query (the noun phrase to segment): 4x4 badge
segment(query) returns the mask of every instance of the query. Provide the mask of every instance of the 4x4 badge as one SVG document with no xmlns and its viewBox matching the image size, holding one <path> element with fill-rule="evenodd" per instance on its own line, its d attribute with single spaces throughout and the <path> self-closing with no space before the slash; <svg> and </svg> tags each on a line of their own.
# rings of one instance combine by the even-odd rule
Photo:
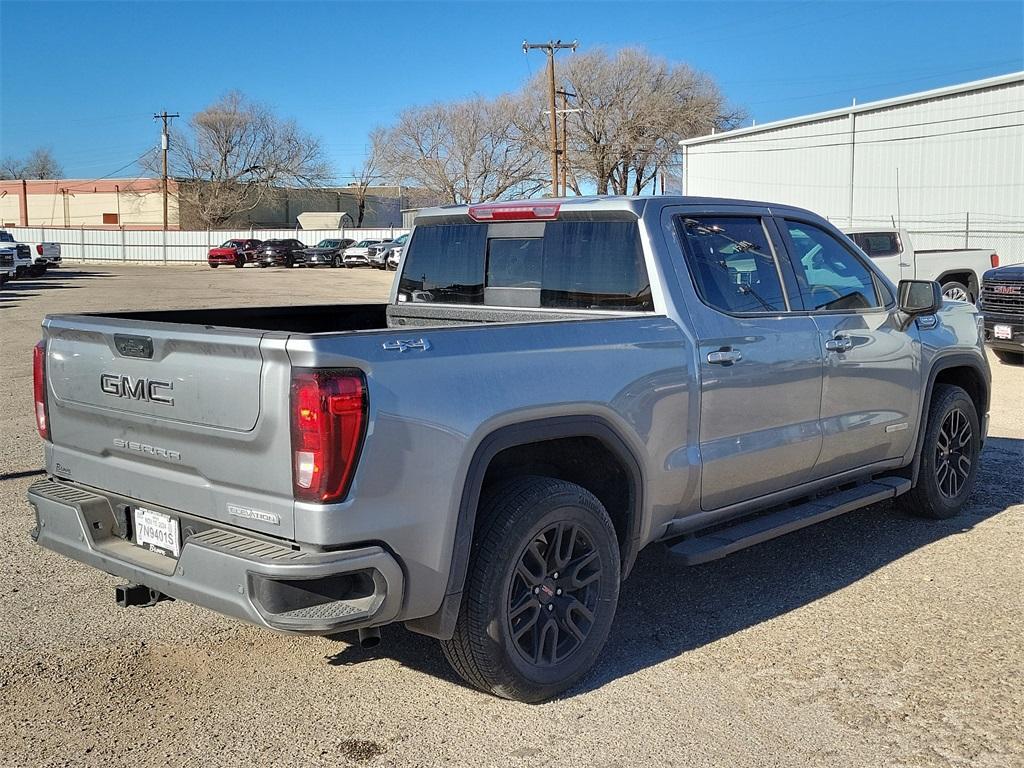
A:
<svg viewBox="0 0 1024 768">
<path fill-rule="evenodd" d="M 402 339 L 386 342 L 382 346 L 385 351 L 393 351 L 406 352 L 412 349 L 418 349 L 422 351 L 427 351 L 431 349 L 430 341 L 424 338 L 414 340 L 410 339 Z"/>
</svg>

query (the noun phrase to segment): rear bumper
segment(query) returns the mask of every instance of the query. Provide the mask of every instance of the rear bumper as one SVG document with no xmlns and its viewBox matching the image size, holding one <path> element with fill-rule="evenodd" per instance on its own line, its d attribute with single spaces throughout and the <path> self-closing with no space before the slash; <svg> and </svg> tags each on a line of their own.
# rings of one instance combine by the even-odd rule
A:
<svg viewBox="0 0 1024 768">
<path fill-rule="evenodd" d="M 140 548 L 124 537 L 124 519 L 114 512 L 116 501 L 95 491 L 72 484 L 47 479 L 35 482 L 27 493 L 37 516 L 36 541 L 42 546 L 96 568 L 179 599 L 280 632 L 322 635 L 388 623 L 396 618 L 402 603 L 404 581 L 402 569 L 392 555 L 377 545 L 332 552 L 307 551 L 228 528 L 209 528 L 184 536 L 178 560 Z"/>
</svg>

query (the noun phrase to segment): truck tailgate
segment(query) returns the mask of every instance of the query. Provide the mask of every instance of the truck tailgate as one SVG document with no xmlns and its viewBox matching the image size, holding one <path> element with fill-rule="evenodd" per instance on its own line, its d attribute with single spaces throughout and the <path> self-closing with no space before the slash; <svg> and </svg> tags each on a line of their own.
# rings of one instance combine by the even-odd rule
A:
<svg viewBox="0 0 1024 768">
<path fill-rule="evenodd" d="M 136 500 L 288 538 L 293 537 L 293 502 L 287 403 L 266 396 L 266 391 L 288 392 L 290 369 L 285 349 L 286 334 L 86 316 L 56 316 L 45 321 L 48 404 L 52 446 L 47 465 L 53 474 Z"/>
</svg>

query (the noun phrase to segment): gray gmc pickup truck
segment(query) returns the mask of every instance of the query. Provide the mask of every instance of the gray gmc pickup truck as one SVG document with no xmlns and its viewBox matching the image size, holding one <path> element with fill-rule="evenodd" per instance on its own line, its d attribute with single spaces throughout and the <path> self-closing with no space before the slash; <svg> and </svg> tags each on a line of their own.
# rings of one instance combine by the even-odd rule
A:
<svg viewBox="0 0 1024 768">
<path fill-rule="evenodd" d="M 698 564 L 863 506 L 896 496 L 909 512 L 939 519 L 957 514 L 972 490 L 988 419 L 990 379 L 979 316 L 971 304 L 943 301 L 937 282 L 905 280 L 895 287 L 847 237 L 813 213 L 789 207 L 720 199 L 658 197 L 548 200 L 436 208 L 418 214 L 389 303 L 56 315 L 46 318 L 35 356 L 35 408 L 49 476 L 30 487 L 38 544 L 125 579 L 116 592 L 121 605 L 149 605 L 171 596 L 277 631 L 328 635 L 356 629 L 365 645 L 379 641 L 379 626 L 394 622 L 439 639 L 451 664 L 472 686 L 531 703 L 554 696 L 581 678 L 603 650 L 621 586 L 642 547 L 664 541 L 680 564 Z"/>
</svg>

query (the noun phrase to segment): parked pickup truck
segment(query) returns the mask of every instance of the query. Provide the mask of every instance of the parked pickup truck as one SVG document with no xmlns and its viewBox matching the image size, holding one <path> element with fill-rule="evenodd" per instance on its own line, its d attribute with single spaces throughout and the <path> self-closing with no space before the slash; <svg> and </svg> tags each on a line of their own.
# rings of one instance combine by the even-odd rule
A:
<svg viewBox="0 0 1024 768">
<path fill-rule="evenodd" d="M 978 305 L 984 316 L 984 338 L 995 354 L 1002 362 L 1014 364 L 1024 363 L 1024 264 L 1015 264 L 987 271 L 983 276 L 981 295 Z"/>
<path fill-rule="evenodd" d="M 979 295 L 980 277 L 988 270 L 999 266 L 999 255 L 990 249 L 947 249 L 915 250 L 908 232 L 902 229 L 864 228 L 845 230 L 849 237 L 868 255 L 872 258 L 890 280 L 897 282 L 902 279 L 921 279 L 938 281 L 942 287 L 943 296 L 949 299 L 974 303 Z"/>
<path fill-rule="evenodd" d="M 15 262 L 17 253 L 16 249 L 8 244 L 0 244 L 0 286 L 15 278 L 16 274 Z"/>
<path fill-rule="evenodd" d="M 25 276 L 38 277 L 44 274 L 48 268 L 61 266 L 62 261 L 60 244 L 55 242 L 21 243 L 9 232 L 5 230 L 0 230 L 0 243 L 16 248 L 15 265 L 16 277 L 20 278 Z"/>
<path fill-rule="evenodd" d="M 34 361 L 35 409 L 48 475 L 30 487 L 38 544 L 127 580 L 117 591 L 121 605 L 150 605 L 169 595 L 283 632 L 319 634 L 356 630 L 365 645 L 379 641 L 379 626 L 395 622 L 440 639 L 448 659 L 469 684 L 514 700 L 541 701 L 576 683 L 599 658 L 611 626 L 621 583 L 646 545 L 664 541 L 680 564 L 703 563 L 811 524 L 893 497 L 915 514 L 939 519 L 956 515 L 972 492 L 988 421 L 990 377 L 975 306 L 942 300 L 937 282 L 904 279 L 896 286 L 828 221 L 801 209 L 733 200 L 659 197 L 546 200 L 426 209 L 418 214 L 389 303 L 52 315 L 46 318 Z"/>
</svg>

